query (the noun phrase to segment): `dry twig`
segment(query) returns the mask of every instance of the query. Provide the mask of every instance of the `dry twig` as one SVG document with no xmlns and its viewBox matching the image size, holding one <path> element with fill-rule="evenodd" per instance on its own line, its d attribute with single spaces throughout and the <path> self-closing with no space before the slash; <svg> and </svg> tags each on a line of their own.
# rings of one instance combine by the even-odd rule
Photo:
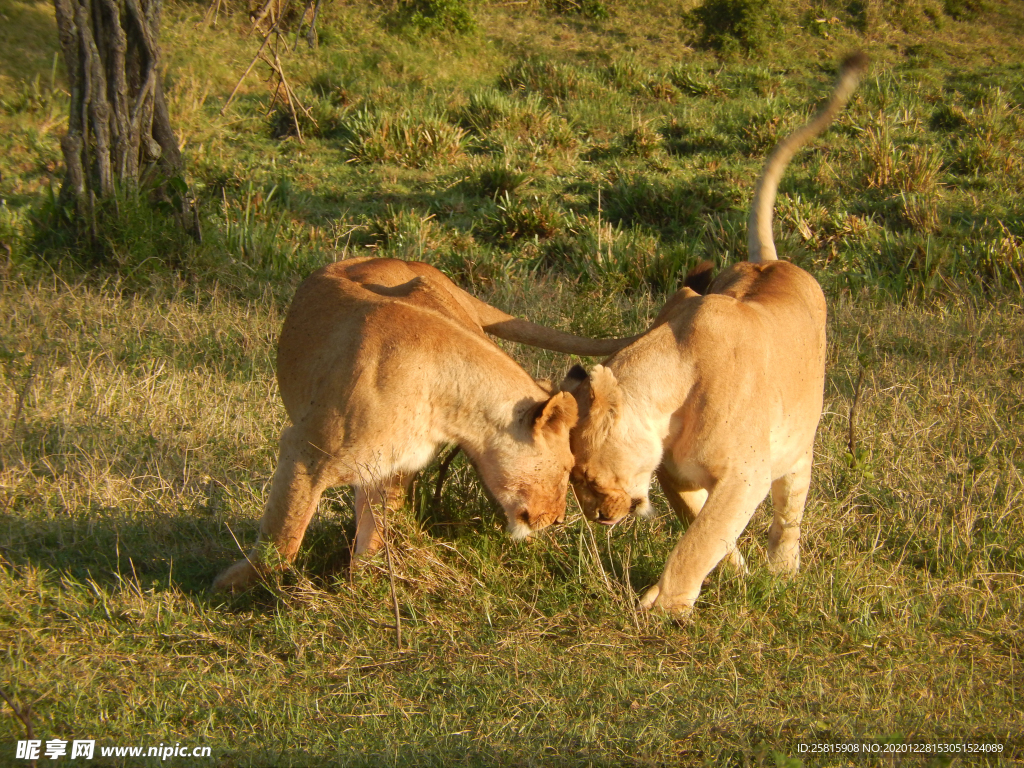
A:
<svg viewBox="0 0 1024 768">
<path fill-rule="evenodd" d="M 396 646 L 398 650 L 402 651 L 402 638 L 400 613 L 395 580 L 390 538 L 390 529 L 387 517 L 387 503 L 388 495 L 385 489 L 381 488 L 379 494 L 382 501 L 380 507 L 383 532 L 377 522 L 377 517 L 374 513 L 373 505 L 369 494 L 366 495 L 367 503 L 367 510 L 372 518 L 376 532 L 383 542 L 388 569 L 392 602 L 395 620 Z"/>
<path fill-rule="evenodd" d="M 310 48 L 312 48 L 316 45 L 317 39 L 317 35 L 315 30 L 321 4 L 322 0 L 316 0 L 308 30 L 306 36 L 307 43 Z"/>
<path fill-rule="evenodd" d="M 257 52 L 236 84 L 219 114 L 224 115 L 237 94 L 242 84 L 251 71 L 257 61 L 261 60 L 269 66 L 273 74 L 277 76 L 278 84 L 274 92 L 274 97 L 269 108 L 271 110 L 276 102 L 278 92 L 283 89 L 295 127 L 296 135 L 300 143 L 304 143 L 298 115 L 300 110 L 315 127 L 316 123 L 311 111 L 302 104 L 288 82 L 278 52 L 281 35 L 278 24 L 276 22 L 265 36 Z M 272 61 L 265 51 L 271 37 L 276 35 Z"/>
<path fill-rule="evenodd" d="M 291 0 L 285 0 L 284 4 L 279 9 L 275 15 L 275 6 L 280 5 L 280 0 L 267 0 L 261 11 L 257 14 L 251 31 L 257 30 L 269 15 L 273 21 L 271 29 L 272 31 L 277 29 L 280 23 L 286 15 L 290 5 Z"/>
<path fill-rule="evenodd" d="M 24 709 L 19 708 L 13 699 L 0 687 L 0 695 L 7 703 L 11 707 L 13 714 L 26 727 L 26 740 L 34 740 L 34 731 L 31 720 L 31 705 L 26 706 Z M 31 765 L 36 766 L 37 762 L 32 760 Z"/>
<path fill-rule="evenodd" d="M 385 534 L 383 537 L 389 574 L 390 588 L 395 619 L 396 643 L 397 650 L 402 651 L 402 641 L 401 622 L 399 606 L 397 595 L 392 557 L 389 525 L 387 520 L 386 505 L 382 505 L 382 517 L 384 522 Z"/>
<path fill-rule="evenodd" d="M 38 366 L 40 357 L 37 353 L 33 358 L 25 383 L 20 391 L 10 426 L 8 435 L 8 439 L 13 439 L 19 419 L 20 419 L 28 392 L 33 382 Z"/>
<path fill-rule="evenodd" d="M 460 451 L 460 447 L 456 446 L 441 460 L 438 471 L 438 476 L 433 499 L 433 504 L 435 509 L 440 506 L 443 486 L 450 464 Z"/>
<path fill-rule="evenodd" d="M 209 26 L 215 26 L 217 22 L 222 4 L 225 0 L 212 0 L 204 16 L 202 23 Z"/>
<path fill-rule="evenodd" d="M 858 406 L 864 377 L 866 369 L 862 364 L 855 387 L 853 400 L 850 408 L 849 417 L 848 448 L 851 457 L 851 461 L 856 461 L 856 441 L 855 424 L 856 410 Z"/>
<path fill-rule="evenodd" d="M 264 49 L 269 41 L 272 34 L 277 30 L 275 26 L 264 38 L 259 49 L 238 81 L 233 89 L 220 113 L 223 117 L 238 91 L 255 64 L 260 58 Z"/>
</svg>

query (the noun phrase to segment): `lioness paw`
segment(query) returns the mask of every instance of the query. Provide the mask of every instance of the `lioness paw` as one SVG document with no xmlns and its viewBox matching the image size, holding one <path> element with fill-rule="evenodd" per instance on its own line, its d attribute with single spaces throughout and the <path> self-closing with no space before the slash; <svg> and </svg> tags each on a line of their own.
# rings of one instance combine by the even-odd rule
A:
<svg viewBox="0 0 1024 768">
<path fill-rule="evenodd" d="M 646 610 L 659 609 L 678 618 L 688 615 L 694 608 L 695 598 L 676 597 L 671 598 L 662 592 L 660 585 L 655 585 L 649 589 L 640 600 L 640 606 Z"/>
<path fill-rule="evenodd" d="M 799 547 L 792 547 L 785 549 L 782 547 L 773 548 L 769 545 L 768 558 L 769 568 L 776 573 L 794 575 L 798 573 L 800 564 L 799 551 Z"/>
<path fill-rule="evenodd" d="M 215 580 L 212 586 L 213 591 L 218 592 L 228 591 L 233 592 L 243 591 L 249 588 L 259 578 L 256 570 L 248 560 L 241 560 L 222 572 Z"/>
<path fill-rule="evenodd" d="M 738 549 L 734 547 L 727 556 L 726 560 L 733 569 L 740 575 L 749 575 L 749 569 L 743 556 Z"/>
<path fill-rule="evenodd" d="M 651 610 L 653 607 L 660 593 L 660 586 L 656 585 L 647 590 L 643 597 L 640 600 L 640 607 L 646 610 Z"/>
<path fill-rule="evenodd" d="M 375 561 L 379 560 L 384 551 L 383 547 L 377 547 L 361 553 L 354 553 L 351 558 L 349 566 L 350 573 L 353 575 L 359 575 L 369 570 Z"/>
</svg>

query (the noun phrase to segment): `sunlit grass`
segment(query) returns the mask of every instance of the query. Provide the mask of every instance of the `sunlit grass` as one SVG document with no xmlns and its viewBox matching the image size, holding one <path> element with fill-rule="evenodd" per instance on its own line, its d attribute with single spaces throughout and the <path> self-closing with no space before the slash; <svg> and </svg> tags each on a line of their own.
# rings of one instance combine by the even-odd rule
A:
<svg viewBox="0 0 1024 768">
<path fill-rule="evenodd" d="M 1023 497 L 1020 318 L 968 302 L 942 310 L 857 309 L 847 301 L 834 305 L 826 402 L 806 523 L 803 573 L 791 580 L 770 575 L 764 566 L 763 512 L 740 542 L 753 568 L 748 579 L 715 572 L 693 619 L 680 625 L 636 611 L 635 593 L 654 581 L 680 527 L 666 514 L 607 532 L 594 530 L 573 510 L 566 525 L 525 546 L 510 542 L 471 468 L 457 461 L 439 510 L 431 505 L 433 470 L 426 473 L 420 503 L 391 520 L 404 645 L 397 649 L 384 560 L 351 581 L 345 566 L 352 527 L 348 494 L 329 493 L 293 573 L 278 584 L 226 602 L 205 592 L 214 574 L 253 541 L 284 415 L 274 391 L 271 352 L 280 316 L 272 295 L 242 305 L 224 296 L 143 298 L 83 286 L 15 282 L 3 288 L 4 413 L 23 403 L 3 451 L 3 621 L 12 643 L 4 661 L 13 696 L 36 703 L 37 731 L 56 736 L 88 730 L 103 742 L 188 740 L 210 745 L 237 764 L 304 764 L 369 752 L 395 764 L 550 760 L 566 764 L 642 764 L 788 752 L 803 739 L 865 738 L 993 741 L 1016 751 L 1017 702 L 1012 674 L 1021 608 L 1019 522 Z M 550 287 L 528 297 L 522 286 L 491 298 L 555 324 L 584 298 Z M 857 418 L 858 465 L 848 463 L 848 413 L 854 379 L 865 360 L 869 366 Z M 567 362 L 546 353 L 515 350 L 534 375 L 560 375 Z M 624 320 L 629 329 L 641 328 L 655 308 Z"/>
<path fill-rule="evenodd" d="M 245 14 L 230 8 L 208 25 L 205 5 L 169 4 L 162 29 L 168 100 L 200 207 L 205 242 L 170 237 L 134 197 L 106 241 L 106 261 L 86 260 L 46 227 L 61 174 L 59 141 L 68 99 L 46 8 L 16 2 L 2 13 L 26 26 L 29 55 L 0 65 L 0 245 L 0 325 L 0 686 L 30 711 L 37 738 L 96 738 L 102 744 L 208 743 L 222 765 L 796 765 L 798 744 L 858 740 L 1001 743 L 1003 765 L 1022 759 L 1020 707 L 1024 397 L 1021 299 L 1024 274 L 1024 93 L 1018 61 L 1021 20 L 1013 3 L 796 4 L 760 59 L 720 58 L 703 49 L 676 3 L 606 1 L 581 14 L 565 3 L 474 4 L 475 33 L 437 37 L 386 28 L 388 4 L 324 4 L 319 48 L 282 52 L 290 79 L 312 118 L 298 141 L 258 66 L 225 110 L 228 95 L 258 46 Z M 681 529 L 655 494 L 658 518 L 597 531 L 570 502 L 568 522 L 525 545 L 511 543 L 472 466 L 457 457 L 436 506 L 437 465 L 423 473 L 410 506 L 389 519 L 395 558 L 350 575 L 351 493 L 327 493 L 293 570 L 246 595 L 228 599 L 206 592 L 215 574 L 253 544 L 285 417 L 274 383 L 275 336 L 298 279 L 333 258 L 368 253 L 433 261 L 463 286 L 508 312 L 587 336 L 629 335 L 646 327 L 686 270 L 704 258 L 723 266 L 746 255 L 746 208 L 766 152 L 826 94 L 843 52 L 867 47 L 874 67 L 837 123 L 793 161 L 781 186 L 774 218 L 780 254 L 813 272 L 830 304 L 828 377 L 799 577 L 777 578 L 764 567 L 764 509 L 740 541 L 752 574 L 712 573 L 693 618 L 681 624 L 636 610 L 636 595 L 655 580 Z M 529 374 L 558 381 L 575 359 L 505 344 Z M 0 721 L 0 757 L 26 730 L 6 714 Z M 855 383 L 864 373 L 852 447 L 848 425 Z M 400 604 L 401 648 L 389 595 L 392 574 Z"/>
</svg>

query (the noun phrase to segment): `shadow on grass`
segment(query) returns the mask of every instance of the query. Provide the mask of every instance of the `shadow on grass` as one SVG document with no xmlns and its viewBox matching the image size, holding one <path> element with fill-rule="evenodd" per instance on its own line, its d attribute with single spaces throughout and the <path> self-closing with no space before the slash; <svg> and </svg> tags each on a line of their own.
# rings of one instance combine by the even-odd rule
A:
<svg viewBox="0 0 1024 768">
<path fill-rule="evenodd" d="M 114 585 L 123 580 L 135 581 L 143 589 L 163 590 L 174 587 L 189 595 L 199 595 L 206 592 L 219 569 L 229 564 L 238 552 L 218 517 L 202 511 L 128 513 L 118 508 L 93 507 L 86 509 L 48 511 L 43 517 L 37 513 L 22 516 L 23 506 L 16 500 L 0 518 L 0 529 L 4 543 L 0 548 L 3 558 L 16 567 L 32 567 L 66 575 L 77 581 L 93 581 L 102 586 Z"/>
<path fill-rule="evenodd" d="M 262 508 L 250 509 L 253 497 L 264 499 L 270 487 L 258 490 L 245 481 L 229 478 L 207 482 L 202 488 L 181 487 L 170 501 L 164 498 L 145 499 L 150 495 L 162 496 L 168 489 L 153 486 L 154 477 L 117 477 L 113 472 L 108 476 L 112 484 L 136 487 L 137 496 L 120 505 L 65 506 L 59 487 L 26 493 L 12 492 L 0 501 L 0 557 L 16 567 L 33 567 L 68 576 L 77 581 L 112 587 L 127 579 L 144 590 L 176 589 L 187 595 L 220 600 L 208 591 L 216 575 L 250 551 L 257 538 Z M 504 516 L 483 490 L 472 466 L 461 456 L 454 461 L 440 504 L 435 494 L 439 468 L 437 459 L 420 474 L 407 505 L 392 515 L 399 543 L 419 539 L 417 546 L 485 539 L 505 536 L 491 531 L 496 521 L 503 524 Z M 320 588 L 331 590 L 340 581 L 348 581 L 355 526 L 351 488 L 341 486 L 327 490 L 307 531 L 295 564 L 296 570 Z M 172 446 L 163 446 L 158 455 L 150 456 L 151 471 L 170 478 L 184 473 L 183 455 Z M 64 470 L 42 462 L 31 466 L 40 488 Z M 30 453 L 50 455 L 45 435 L 26 435 Z M 137 435 L 137 444 L 128 451 L 140 458 L 155 451 L 150 437 Z M 285 572 L 284 583 L 294 582 L 294 575 Z"/>
</svg>

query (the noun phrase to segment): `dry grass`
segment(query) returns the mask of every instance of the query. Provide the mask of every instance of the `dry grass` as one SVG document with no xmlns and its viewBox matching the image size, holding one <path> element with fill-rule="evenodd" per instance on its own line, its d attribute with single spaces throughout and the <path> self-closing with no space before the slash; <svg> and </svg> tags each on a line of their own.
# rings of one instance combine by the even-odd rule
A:
<svg viewBox="0 0 1024 768">
<path fill-rule="evenodd" d="M 1024 591 L 1018 530 L 1024 497 L 1020 314 L 970 303 L 939 309 L 860 309 L 834 302 L 827 400 L 806 527 L 803 574 L 792 580 L 772 577 L 763 566 L 762 514 L 742 541 L 754 571 L 745 579 L 715 573 L 693 620 L 679 625 L 635 611 L 635 593 L 654 580 L 679 530 L 665 512 L 652 524 L 636 522 L 605 536 L 573 513 L 567 525 L 528 546 L 512 544 L 469 466 L 457 464 L 440 511 L 421 505 L 391 520 L 404 646 L 396 651 L 384 561 L 350 582 L 345 565 L 351 515 L 344 493 L 330 496 L 310 532 L 297 571 L 255 594 L 224 603 L 204 592 L 214 574 L 252 541 L 282 419 L 269 360 L 280 316 L 271 297 L 243 305 L 216 294 L 198 301 L 181 292 L 131 297 L 115 288 L 12 282 L 2 284 L 3 412 L 22 406 L 3 449 L 0 631 L 7 639 L 3 678 L 18 701 L 34 703 L 37 731 L 47 737 L 95 736 L 102 744 L 182 741 L 210 745 L 225 765 L 313 765 L 326 758 L 352 764 L 442 764 L 669 765 L 795 756 L 796 743 L 857 738 L 926 741 L 999 741 L 1011 756 L 1022 757 L 1016 672 Z M 550 322 L 585 297 L 549 293 L 493 296 Z M 859 361 L 870 363 L 858 416 L 859 459 L 852 467 L 846 449 L 847 413 Z M 519 349 L 527 369 L 558 376 L 566 362 Z M 5 743 L 20 736 L 12 718 L 0 726 Z M 626 323 L 639 328 L 656 307 Z"/>
<path fill-rule="evenodd" d="M 800 742 L 1001 742 L 997 765 L 1022 761 L 1020 685 L 1024 498 L 1021 165 L 1020 15 L 1013 4 L 993 0 L 974 22 L 928 21 L 937 3 L 801 4 L 764 60 L 720 60 L 688 47 L 695 39 L 676 3 L 608 3 L 609 20 L 549 12 L 543 4 L 477 4 L 478 34 L 438 39 L 392 34 L 379 25 L 384 4 L 325 4 L 320 49 L 290 53 L 285 66 L 319 123 L 303 145 L 277 131 L 270 90 L 257 71 L 222 117 L 219 110 L 256 46 L 241 12 L 204 27 L 200 5 L 169 4 L 163 27 L 168 93 L 206 225 L 203 246 L 184 246 L 130 215 L 110 242 L 106 268 L 51 266 L 77 254 L 48 240 L 37 219 L 61 167 L 58 139 L 66 98 L 45 37 L 50 11 L 40 4 L 8 3 L 33 55 L 0 61 L 0 247 L 0 340 L 0 687 L 31 709 L 39 737 L 96 738 L 102 744 L 210 744 L 218 765 L 800 765 Z M 765 150 L 827 90 L 841 51 L 865 45 L 877 63 L 836 126 L 793 161 L 779 194 L 776 231 L 781 251 L 825 284 L 832 315 L 825 414 L 820 428 L 801 576 L 778 579 L 764 568 L 764 511 L 740 543 L 753 567 L 749 578 L 713 573 L 692 620 L 679 624 L 637 611 L 634 597 L 655 580 L 681 528 L 669 515 L 598 532 L 571 507 L 567 524 L 524 546 L 510 542 L 471 465 L 456 459 L 439 508 L 432 503 L 436 466 L 425 472 L 411 506 L 388 521 L 394 559 L 350 576 L 351 494 L 327 494 L 293 571 L 230 601 L 206 593 L 213 576 L 253 543 L 284 415 L 274 386 L 273 353 L 282 310 L 300 277 L 327 260 L 354 250 L 433 260 L 466 287 L 510 312 L 588 336 L 628 335 L 647 325 L 686 268 L 704 257 L 723 264 L 745 256 L 745 208 Z M 574 359 L 515 347 L 511 351 L 532 375 L 559 379 Z M 0 718 L 0 764 L 25 731 L 18 719 Z M 848 411 L 858 377 L 864 373 L 853 450 L 848 447 Z M 403 636 L 397 649 L 390 576 L 394 576 Z"/>
</svg>

